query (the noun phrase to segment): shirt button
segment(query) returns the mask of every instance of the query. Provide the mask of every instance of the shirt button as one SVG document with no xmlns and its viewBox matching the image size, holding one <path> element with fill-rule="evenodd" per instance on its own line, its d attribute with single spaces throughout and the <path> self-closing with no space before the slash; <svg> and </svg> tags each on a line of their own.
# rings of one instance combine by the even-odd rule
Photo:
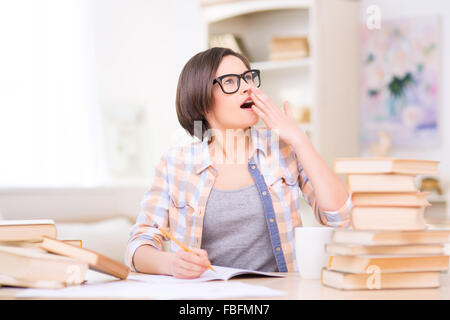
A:
<svg viewBox="0 0 450 320">
<path fill-rule="evenodd" d="M 274 222 L 274 219 L 272 218 L 271 217 L 269 221 L 272 223 Z"/>
<path fill-rule="evenodd" d="M 251 167 L 252 171 L 253 170 L 256 168 L 253 164 Z"/>
<path fill-rule="evenodd" d="M 276 251 L 279 252 L 281 250 L 280 247 L 276 247 Z"/>
<path fill-rule="evenodd" d="M 265 195 L 268 193 L 265 191 L 263 191 L 262 194 Z"/>
</svg>

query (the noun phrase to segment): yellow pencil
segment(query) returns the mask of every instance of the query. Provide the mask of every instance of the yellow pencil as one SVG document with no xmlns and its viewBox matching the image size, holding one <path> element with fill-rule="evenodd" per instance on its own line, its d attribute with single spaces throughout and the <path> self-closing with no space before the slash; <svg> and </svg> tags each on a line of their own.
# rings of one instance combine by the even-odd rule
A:
<svg viewBox="0 0 450 320">
<path fill-rule="evenodd" d="M 189 249 L 189 248 L 179 241 L 173 236 L 169 233 L 160 227 L 158 229 L 167 237 L 176 243 L 186 251 L 191 253 L 195 254 L 197 254 Z M 215 271 L 211 265 L 209 265 L 208 268 L 209 269 L 215 272 Z"/>
</svg>

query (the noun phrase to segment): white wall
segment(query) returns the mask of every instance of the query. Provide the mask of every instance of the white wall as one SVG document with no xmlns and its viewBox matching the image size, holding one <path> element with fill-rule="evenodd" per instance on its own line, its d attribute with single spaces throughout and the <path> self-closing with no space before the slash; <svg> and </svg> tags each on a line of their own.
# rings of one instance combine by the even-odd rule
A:
<svg viewBox="0 0 450 320">
<path fill-rule="evenodd" d="M 424 16 L 437 15 L 441 17 L 441 50 L 442 71 L 440 87 L 440 130 L 442 141 L 441 147 L 424 151 L 419 155 L 427 159 L 440 161 L 440 176 L 444 183 L 448 187 L 450 183 L 450 113 L 449 109 L 450 103 L 450 92 L 448 88 L 450 84 L 450 63 L 449 59 L 450 39 L 450 1 L 443 0 L 361 0 L 360 13 L 361 23 L 365 24 L 367 7 L 371 5 L 375 5 L 379 6 L 381 15 L 381 29 L 383 26 L 383 20 L 387 20 L 399 18 L 412 18 Z M 393 150 L 392 156 L 405 157 L 415 157 L 421 151 L 413 150 Z"/>
<path fill-rule="evenodd" d="M 177 139 L 180 135 L 187 136 L 178 122 L 175 109 L 175 99 L 178 76 L 187 60 L 198 52 L 206 49 L 206 37 L 201 18 L 199 2 L 195 0 L 92 0 L 93 38 L 95 45 L 95 66 L 99 103 L 104 106 L 120 106 L 124 108 L 136 106 L 144 106 L 148 113 L 148 128 L 145 152 L 147 174 L 137 185 L 125 187 L 107 186 L 102 188 L 26 189 L 12 189 L 0 190 L 0 218 L 15 219 L 52 218 L 56 221 L 91 221 L 123 215 L 135 221 L 145 191 L 149 186 L 149 180 L 160 157 L 172 144 L 181 143 Z"/>
<path fill-rule="evenodd" d="M 95 36 L 99 95 L 100 103 L 105 106 L 123 105 L 128 106 L 146 106 L 149 125 L 145 151 L 147 178 L 153 173 L 154 167 L 161 155 L 171 144 L 175 143 L 180 134 L 185 135 L 176 117 L 175 104 L 176 87 L 180 71 L 189 58 L 199 51 L 206 49 L 205 37 L 200 18 L 200 7 L 197 0 L 95 0 L 94 11 Z"/>
<path fill-rule="evenodd" d="M 320 154 L 330 167 L 333 167 L 334 160 L 338 157 L 353 157 L 359 155 L 358 127 L 359 105 L 358 97 L 359 87 L 359 46 L 358 3 L 353 1 L 329 0 L 316 1 L 317 37 L 316 56 L 318 72 L 315 84 L 317 88 L 316 97 L 320 127 L 318 143 L 318 149 Z"/>
</svg>

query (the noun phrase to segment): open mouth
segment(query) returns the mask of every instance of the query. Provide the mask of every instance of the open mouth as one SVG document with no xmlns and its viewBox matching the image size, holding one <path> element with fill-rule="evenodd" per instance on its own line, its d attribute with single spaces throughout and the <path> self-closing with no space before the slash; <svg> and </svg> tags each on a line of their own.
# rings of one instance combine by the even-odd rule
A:
<svg viewBox="0 0 450 320">
<path fill-rule="evenodd" d="M 252 108 L 250 107 L 254 104 L 252 100 L 249 100 L 245 102 L 240 106 L 240 108 L 247 109 Z"/>
</svg>

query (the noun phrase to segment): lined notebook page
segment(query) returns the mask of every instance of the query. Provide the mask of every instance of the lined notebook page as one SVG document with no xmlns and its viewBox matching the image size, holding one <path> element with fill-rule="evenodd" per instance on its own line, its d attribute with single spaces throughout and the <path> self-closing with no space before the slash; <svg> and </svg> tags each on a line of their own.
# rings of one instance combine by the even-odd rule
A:
<svg viewBox="0 0 450 320">
<path fill-rule="evenodd" d="M 172 299 L 218 299 L 231 298 L 254 297 L 264 297 L 268 298 L 280 296 L 284 294 L 282 291 L 276 290 L 262 286 L 256 285 L 252 285 L 237 281 L 193 283 L 175 284 L 148 283 L 144 282 L 123 280 L 119 280 L 100 284 L 90 284 L 69 287 L 61 289 L 25 289 L 18 294 L 16 298 L 138 298 L 159 299 L 163 300 Z"/>
<path fill-rule="evenodd" d="M 154 275 L 138 273 L 134 273 L 129 275 L 127 279 L 151 283 L 183 283 L 200 282 L 216 280 L 226 280 L 230 279 L 235 276 L 242 275 L 256 275 L 274 277 L 284 277 L 285 275 L 280 273 L 272 272 L 264 272 L 233 268 L 218 266 L 212 266 L 216 272 L 208 269 L 198 278 L 192 279 L 182 279 L 176 278 L 172 276 L 160 275 Z"/>
</svg>

